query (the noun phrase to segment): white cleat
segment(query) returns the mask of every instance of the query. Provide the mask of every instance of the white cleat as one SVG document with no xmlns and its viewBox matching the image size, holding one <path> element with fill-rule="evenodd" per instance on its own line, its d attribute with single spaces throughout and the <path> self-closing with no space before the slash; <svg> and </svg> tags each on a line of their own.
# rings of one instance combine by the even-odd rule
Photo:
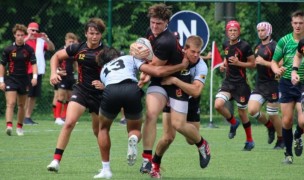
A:
<svg viewBox="0 0 304 180">
<path fill-rule="evenodd" d="M 6 130 L 6 134 L 9 136 L 13 135 L 12 134 L 12 127 L 7 127 Z"/>
<path fill-rule="evenodd" d="M 112 173 L 110 169 L 107 170 L 101 169 L 100 173 L 96 175 L 93 177 L 94 179 L 101 178 L 110 179 L 112 177 Z"/>
<path fill-rule="evenodd" d="M 55 124 L 63 126 L 62 125 L 66 122 L 60 118 L 56 118 L 55 123 Z"/>
<path fill-rule="evenodd" d="M 48 171 L 57 172 L 59 171 L 59 161 L 57 160 L 53 160 L 47 167 L 47 169 Z"/>
<path fill-rule="evenodd" d="M 16 130 L 16 134 L 19 136 L 24 136 L 24 132 L 22 128 L 17 128 Z"/>
<path fill-rule="evenodd" d="M 129 166 L 133 166 L 135 164 L 137 156 L 137 146 L 138 140 L 137 136 L 133 135 L 129 137 L 128 142 L 128 149 L 127 158 L 128 164 Z"/>
</svg>

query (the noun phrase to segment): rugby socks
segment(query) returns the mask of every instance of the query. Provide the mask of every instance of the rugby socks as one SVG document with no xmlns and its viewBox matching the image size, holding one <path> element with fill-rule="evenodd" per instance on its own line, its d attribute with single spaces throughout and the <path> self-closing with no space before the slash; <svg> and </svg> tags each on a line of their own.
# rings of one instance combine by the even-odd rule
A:
<svg viewBox="0 0 304 180">
<path fill-rule="evenodd" d="M 286 149 L 286 153 L 291 156 L 293 156 L 292 150 L 293 136 L 292 129 L 293 128 L 289 129 L 282 128 L 283 139 L 285 144 Z"/>
<path fill-rule="evenodd" d="M 154 165 L 154 168 L 159 169 L 161 163 L 162 157 L 163 156 L 159 156 L 155 153 L 153 157 L 152 161 Z"/>
<path fill-rule="evenodd" d="M 148 159 L 151 163 L 152 159 L 152 150 L 144 150 L 142 154 L 142 156 L 144 159 Z"/>
<path fill-rule="evenodd" d="M 274 128 L 272 123 L 269 119 L 264 125 L 268 128 L 266 129 Z"/>
<path fill-rule="evenodd" d="M 12 127 L 13 126 L 12 122 L 7 122 L 6 125 L 6 127 Z"/>
<path fill-rule="evenodd" d="M 56 119 L 56 105 L 53 104 L 52 107 L 53 114 L 53 118 Z"/>
<path fill-rule="evenodd" d="M 201 140 L 197 143 L 196 144 L 196 145 L 198 148 L 201 147 L 204 141 L 203 137 L 201 137 Z"/>
<path fill-rule="evenodd" d="M 67 108 L 69 101 L 66 101 L 63 105 L 63 111 L 61 112 L 61 116 L 64 120 L 66 117 Z"/>
<path fill-rule="evenodd" d="M 295 139 L 299 139 L 303 133 L 303 129 L 297 124 L 296 129 L 294 133 L 294 137 Z"/>
<path fill-rule="evenodd" d="M 110 170 L 110 162 L 106 162 L 102 161 L 102 169 L 105 170 Z"/>
<path fill-rule="evenodd" d="M 17 123 L 17 128 L 22 128 L 23 126 L 23 124 L 21 123 Z"/>
<path fill-rule="evenodd" d="M 253 142 L 252 134 L 251 129 L 251 123 L 249 120 L 247 123 L 243 124 L 243 127 L 245 131 L 246 135 L 246 141 L 249 142 Z"/>
<path fill-rule="evenodd" d="M 235 125 L 237 122 L 234 116 L 232 114 L 231 117 L 226 119 L 231 125 Z"/>
<path fill-rule="evenodd" d="M 61 113 L 63 105 L 63 102 L 58 100 L 57 99 L 56 105 L 55 118 L 61 118 Z"/>
<path fill-rule="evenodd" d="M 61 161 L 64 150 L 56 148 L 55 151 L 53 159 L 54 157 L 54 159 L 59 161 L 60 162 Z"/>
</svg>

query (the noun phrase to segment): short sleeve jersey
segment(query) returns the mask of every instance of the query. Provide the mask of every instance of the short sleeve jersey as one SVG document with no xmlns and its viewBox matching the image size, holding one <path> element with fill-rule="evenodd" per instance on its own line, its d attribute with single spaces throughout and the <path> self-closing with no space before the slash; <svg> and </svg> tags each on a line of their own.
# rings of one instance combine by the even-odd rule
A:
<svg viewBox="0 0 304 180">
<path fill-rule="evenodd" d="M 264 45 L 261 43 L 256 46 L 254 51 L 255 57 L 261 56 L 265 61 L 271 62 L 276 46 L 276 41 L 271 40 L 269 43 Z M 263 83 L 271 81 L 276 81 L 275 79 L 275 75 L 270 67 L 268 67 L 261 65 L 257 64 L 256 68 L 257 70 L 257 83 Z"/>
<path fill-rule="evenodd" d="M 190 69 L 191 81 L 192 82 L 195 80 L 197 80 L 203 83 L 204 85 L 207 77 L 208 72 L 208 68 L 204 60 L 200 59 L 199 59 L 197 63 L 192 67 L 190 65 Z"/>
<path fill-rule="evenodd" d="M 78 84 L 76 85 L 80 86 L 86 90 L 93 92 L 100 92 L 100 90 L 95 89 L 95 88 L 92 84 L 91 86 L 92 81 L 96 80 L 100 80 L 99 74 L 100 75 L 101 68 L 97 63 L 95 59 L 100 50 L 101 50 L 106 47 L 101 43 L 100 44 L 97 48 L 93 49 L 88 48 L 86 42 L 82 42 L 84 43 L 77 44 L 73 44 L 67 47 L 66 50 L 67 54 L 75 60 L 77 61 L 78 65 Z"/>
<path fill-rule="evenodd" d="M 286 69 L 282 77 L 289 80 L 291 79 L 291 74 L 293 63 L 293 59 L 295 55 L 296 51 L 298 47 L 298 42 L 295 41 L 293 37 L 293 33 L 290 33 L 281 38 L 278 42 L 274 53 L 273 60 L 277 62 L 279 62 L 282 58 L 283 60 L 283 67 L 287 68 Z M 300 81 L 302 81 L 303 83 L 304 77 L 304 63 L 302 62 L 299 68 L 298 73 L 300 77 Z"/>
<path fill-rule="evenodd" d="M 9 75 L 14 76 L 27 76 L 27 72 L 29 64 L 36 64 L 36 60 L 35 56 L 34 51 L 30 46 L 26 44 L 19 46 L 14 43 L 13 44 L 13 45 L 7 47 L 2 54 L 1 64 L 4 66 L 8 65 L 8 71 Z"/>
<path fill-rule="evenodd" d="M 73 57 L 69 57 L 69 58 L 61 60 L 60 60 L 59 64 L 59 68 L 62 70 L 66 70 L 67 76 L 72 75 L 73 75 L 74 70 L 74 66 L 73 66 L 74 64 Z M 66 48 L 64 47 L 60 48 L 62 49 Z"/>
<path fill-rule="evenodd" d="M 228 66 L 226 72 L 226 80 L 236 83 L 241 83 L 246 82 L 247 79 L 246 74 L 246 68 L 238 66 L 232 65 L 230 65 L 228 59 L 232 56 L 238 57 L 239 61 L 243 62 L 247 62 L 247 58 L 252 55 L 253 55 L 253 52 L 250 46 L 246 41 L 240 40 L 235 44 L 234 45 L 230 45 L 229 41 L 226 41 L 223 46 L 226 60 L 227 58 Z"/>
<path fill-rule="evenodd" d="M 124 56 L 122 56 L 110 61 L 104 65 L 100 74 L 100 78 L 101 80 L 105 85 L 106 86 L 110 84 L 116 84 L 128 79 L 134 81 L 134 82 L 138 82 L 137 78 L 138 70 L 142 64 L 146 63 L 145 62 L 141 60 L 137 59 L 132 56 L 128 55 Z"/>
<path fill-rule="evenodd" d="M 149 39 L 153 50 L 154 55 L 159 59 L 162 60 L 167 61 L 166 65 L 175 65 L 181 63 L 183 58 L 182 48 L 174 35 L 167 29 L 161 33 L 156 37 L 153 35 L 151 30 L 149 29 L 147 33 L 147 39 Z M 151 81 L 160 80 L 160 78 L 151 78 Z M 179 74 L 178 72 L 173 74 L 175 75 Z"/>
</svg>

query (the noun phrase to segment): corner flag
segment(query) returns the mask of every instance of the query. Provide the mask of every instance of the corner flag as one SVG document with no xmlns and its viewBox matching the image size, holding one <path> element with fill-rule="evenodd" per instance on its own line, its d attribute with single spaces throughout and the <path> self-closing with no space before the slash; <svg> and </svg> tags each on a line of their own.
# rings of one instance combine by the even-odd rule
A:
<svg viewBox="0 0 304 180">
<path fill-rule="evenodd" d="M 214 69 L 215 69 L 221 65 L 222 65 L 223 61 L 219 51 L 215 43 L 215 41 L 213 41 L 212 46 L 212 56 L 211 69 L 210 86 L 210 118 L 209 127 L 213 127 L 212 119 L 213 111 L 213 92 L 212 94 L 213 86 L 213 73 Z"/>
</svg>

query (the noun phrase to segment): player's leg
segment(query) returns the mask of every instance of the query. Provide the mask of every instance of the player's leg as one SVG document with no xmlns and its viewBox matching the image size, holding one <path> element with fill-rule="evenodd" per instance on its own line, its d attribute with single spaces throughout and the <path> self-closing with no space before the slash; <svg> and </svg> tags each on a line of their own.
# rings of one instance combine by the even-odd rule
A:
<svg viewBox="0 0 304 180">
<path fill-rule="evenodd" d="M 10 91 L 6 90 L 5 94 L 6 102 L 6 110 L 5 114 L 6 122 L 6 134 L 10 136 L 11 136 L 12 133 L 13 121 L 14 108 L 16 103 L 17 93 L 17 91 Z"/>
</svg>

